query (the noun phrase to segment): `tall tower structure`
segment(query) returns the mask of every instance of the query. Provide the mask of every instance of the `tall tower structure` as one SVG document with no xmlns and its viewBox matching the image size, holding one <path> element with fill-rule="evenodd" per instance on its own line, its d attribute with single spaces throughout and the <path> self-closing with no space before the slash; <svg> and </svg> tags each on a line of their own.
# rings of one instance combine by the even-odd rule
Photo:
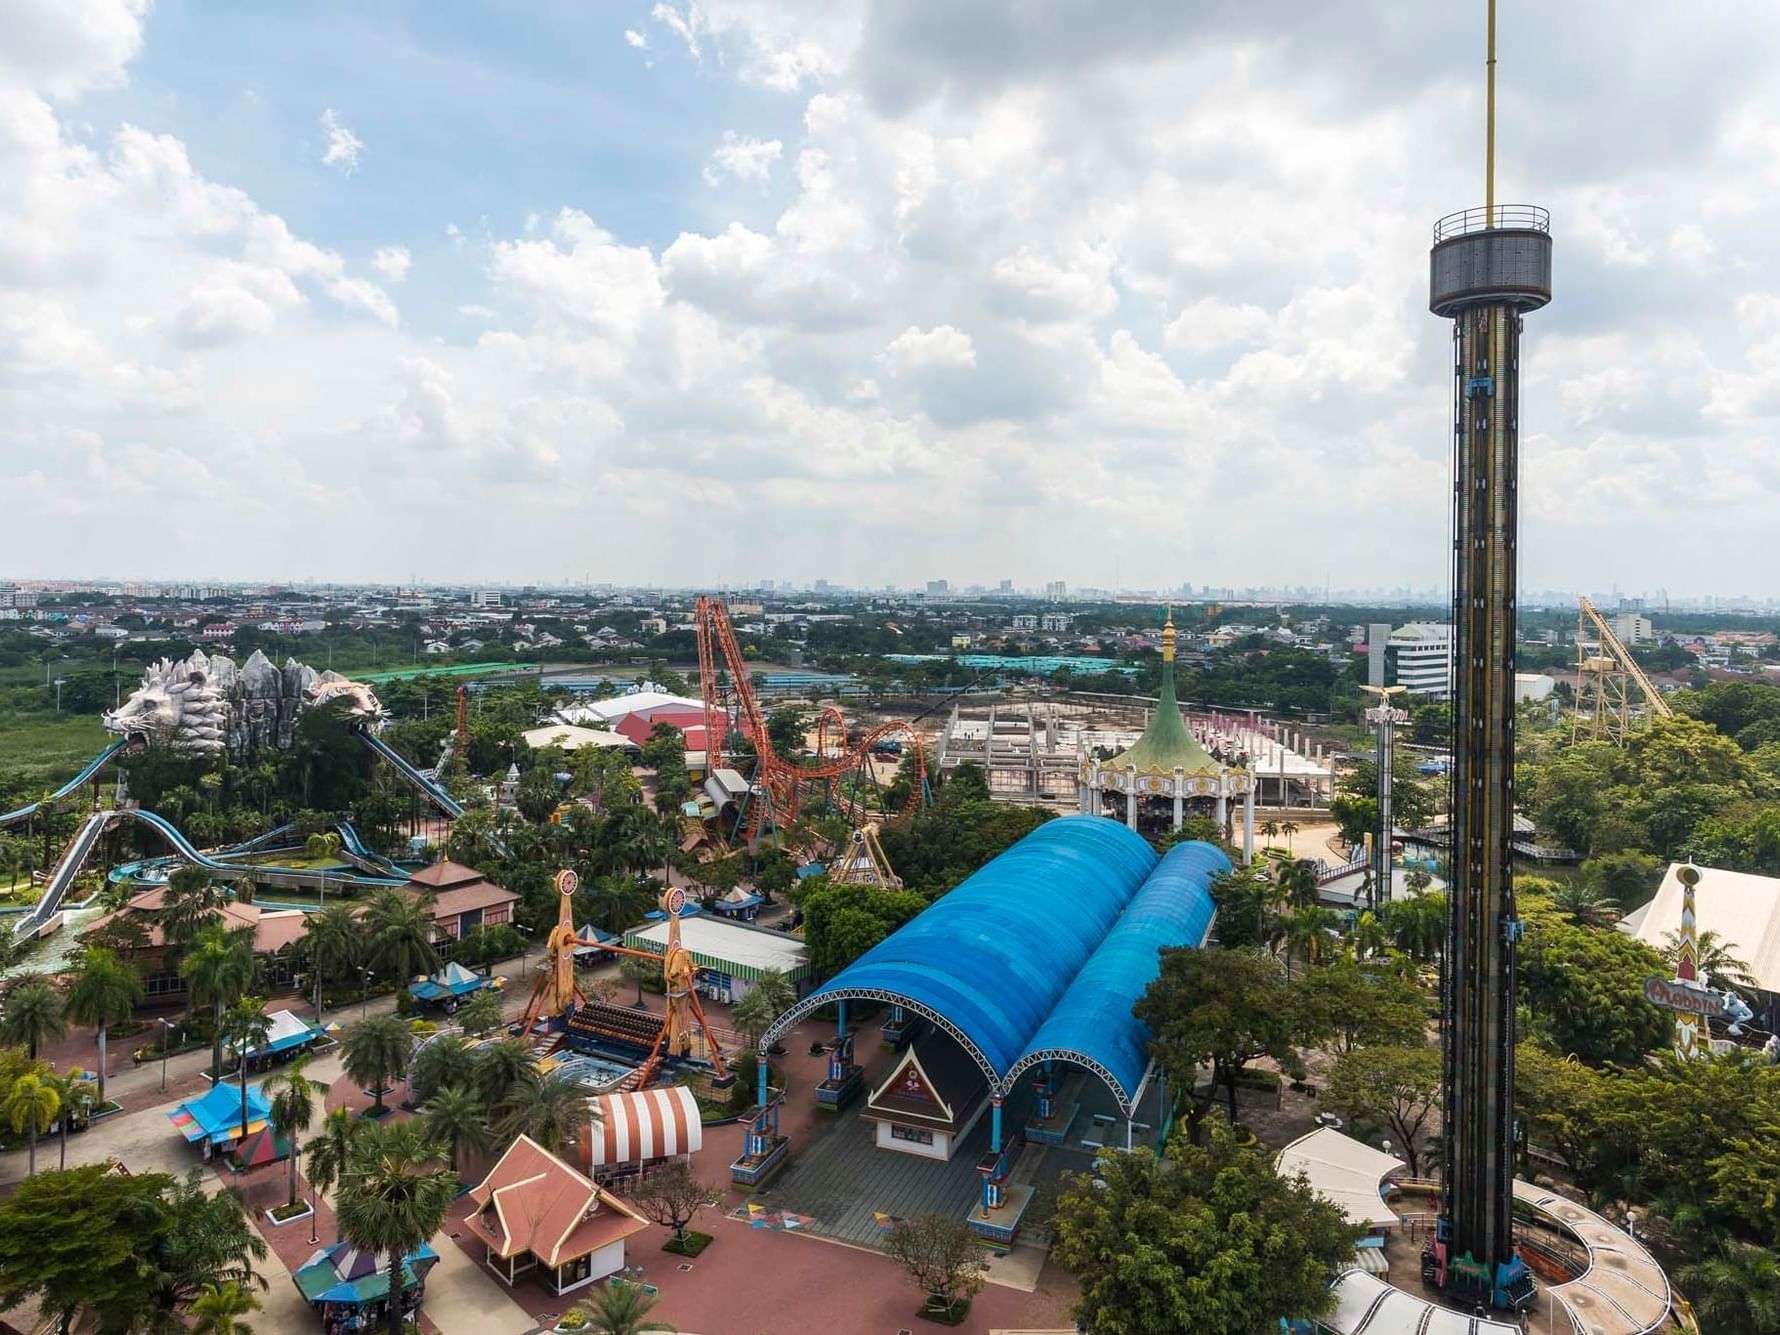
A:
<svg viewBox="0 0 1780 1335">
<path fill-rule="evenodd" d="M 1548 212 L 1536 206 L 1497 204 L 1494 187 L 1495 2 L 1490 0 L 1488 18 L 1486 204 L 1441 219 L 1434 228 L 1429 306 L 1434 314 L 1452 321 L 1454 362 L 1453 481 L 1454 768 L 1452 797 L 1453 867 L 1443 991 L 1445 1023 L 1443 1059 L 1444 1193 L 1437 1240 L 1426 1260 L 1429 1277 L 1456 1298 L 1510 1308 L 1532 1303 L 1532 1280 L 1512 1247 L 1512 1186 L 1516 1127 L 1513 1115 L 1516 949 L 1523 930 L 1514 905 L 1510 840 L 1512 835 L 1520 344 L 1524 315 L 1550 302 L 1551 241 Z"/>
</svg>

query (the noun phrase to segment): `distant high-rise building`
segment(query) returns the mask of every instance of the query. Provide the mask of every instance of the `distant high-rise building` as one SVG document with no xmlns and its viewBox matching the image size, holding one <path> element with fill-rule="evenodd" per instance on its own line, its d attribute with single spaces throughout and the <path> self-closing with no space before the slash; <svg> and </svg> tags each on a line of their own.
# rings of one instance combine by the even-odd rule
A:
<svg viewBox="0 0 1780 1335">
<path fill-rule="evenodd" d="M 1370 623 L 1367 627 L 1367 684 L 1371 686 L 1385 686 L 1387 646 L 1392 629 L 1389 623 Z"/>
<path fill-rule="evenodd" d="M 1452 627 L 1446 623 L 1411 622 L 1393 631 L 1388 638 L 1388 646 L 1396 661 L 1395 684 L 1407 687 L 1411 693 L 1444 700 L 1452 695 Z"/>
<path fill-rule="evenodd" d="M 1047 583 L 1045 587 L 1045 594 L 1048 601 L 1063 601 L 1067 595 L 1067 586 L 1065 581 L 1055 580 Z"/>
<path fill-rule="evenodd" d="M 1013 592 L 1013 581 L 1010 579 L 1002 579 L 999 583 L 999 592 L 1005 594 L 1009 594 Z"/>
<path fill-rule="evenodd" d="M 948 580 L 944 579 L 928 580 L 926 587 L 926 593 L 930 596 L 946 596 L 950 591 L 950 585 Z"/>
<path fill-rule="evenodd" d="M 817 579 L 814 583 L 813 590 L 817 593 L 826 593 L 831 591 L 831 585 L 829 580 L 825 579 Z"/>
<path fill-rule="evenodd" d="M 1610 619 L 1609 623 L 1620 640 L 1629 646 L 1651 643 L 1655 638 L 1652 624 L 1646 616 L 1634 611 L 1624 611 Z"/>
</svg>

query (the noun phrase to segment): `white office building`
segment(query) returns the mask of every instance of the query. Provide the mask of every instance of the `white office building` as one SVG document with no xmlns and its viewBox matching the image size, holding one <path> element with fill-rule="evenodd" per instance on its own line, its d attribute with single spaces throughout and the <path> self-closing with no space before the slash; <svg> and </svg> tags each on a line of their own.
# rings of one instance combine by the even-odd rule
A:
<svg viewBox="0 0 1780 1335">
<path fill-rule="evenodd" d="M 1452 626 L 1443 623 L 1413 622 L 1398 628 L 1389 635 L 1388 648 L 1395 661 L 1394 683 L 1406 687 L 1411 693 L 1435 699 L 1448 699 L 1452 693 Z"/>
<path fill-rule="evenodd" d="M 1633 612 L 1624 612 L 1612 617 L 1609 623 L 1615 635 L 1626 645 L 1633 646 L 1652 643 L 1655 638 L 1651 621 L 1646 616 Z"/>
</svg>

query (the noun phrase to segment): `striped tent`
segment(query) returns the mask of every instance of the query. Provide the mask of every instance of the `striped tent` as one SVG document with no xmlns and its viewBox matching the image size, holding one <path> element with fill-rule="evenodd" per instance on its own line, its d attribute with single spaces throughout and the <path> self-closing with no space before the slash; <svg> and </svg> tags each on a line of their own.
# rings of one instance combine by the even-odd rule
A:
<svg viewBox="0 0 1780 1335">
<path fill-rule="evenodd" d="M 636 1168 L 654 1161 L 691 1154 L 702 1148 L 702 1125 L 696 1100 L 690 1090 L 682 1086 L 664 1086 L 641 1091 L 603 1095 L 590 1099 L 594 1117 L 582 1133 L 588 1172 L 596 1176 Z"/>
</svg>

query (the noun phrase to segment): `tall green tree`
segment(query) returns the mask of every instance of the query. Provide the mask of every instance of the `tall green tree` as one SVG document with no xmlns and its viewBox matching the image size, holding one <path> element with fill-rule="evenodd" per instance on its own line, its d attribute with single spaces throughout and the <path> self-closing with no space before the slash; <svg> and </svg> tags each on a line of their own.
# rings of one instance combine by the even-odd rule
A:
<svg viewBox="0 0 1780 1335">
<path fill-rule="evenodd" d="M 1388 1128 L 1394 1136 L 1394 1147 L 1407 1160 L 1410 1176 L 1419 1176 L 1422 1135 L 1439 1101 L 1441 1089 L 1441 1057 L 1434 1048 L 1423 1046 L 1384 1046 L 1355 1048 L 1339 1058 L 1329 1074 L 1328 1101 L 1355 1119 L 1363 1119 Z"/>
<path fill-rule="evenodd" d="M 433 942 L 435 924 L 431 911 L 419 897 L 394 889 L 379 891 L 369 902 L 362 918 L 362 929 L 367 933 L 369 962 L 376 971 L 399 983 L 420 974 L 430 973 L 438 969 L 439 957 Z"/>
<path fill-rule="evenodd" d="M 1690 1297 L 1696 1312 L 1712 1335 L 1769 1335 L 1780 1328 L 1780 1258 L 1769 1248 L 1728 1241 L 1712 1254 L 1679 1270 L 1676 1279 Z"/>
<path fill-rule="evenodd" d="M 53 984 L 43 974 L 31 973 L 14 979 L 6 988 L 0 1004 L 0 1043 L 25 1047 L 30 1057 L 34 1059 L 43 1044 L 59 1041 L 66 1036 L 68 1026 L 63 1011 L 63 1003 Z"/>
<path fill-rule="evenodd" d="M 90 946 L 81 955 L 64 1002 L 64 1012 L 72 1022 L 95 1027 L 98 1058 L 98 1095 L 101 1105 L 106 1101 L 107 1041 L 109 1027 L 127 1022 L 144 996 L 144 986 L 137 970 L 121 962 L 110 950 Z"/>
<path fill-rule="evenodd" d="M 1554 918 L 1543 922 L 1532 918 L 1521 957 L 1522 996 L 1535 1024 L 1561 1053 L 1573 1053 L 1590 1063 L 1631 1065 L 1670 1041 L 1672 1016 L 1644 998 L 1644 980 L 1666 972 L 1659 956 L 1646 945 L 1622 933 L 1577 927 Z"/>
<path fill-rule="evenodd" d="M 62 1098 L 52 1077 L 46 1074 L 27 1073 L 18 1077 L 7 1091 L 0 1106 L 14 1134 L 29 1134 L 28 1176 L 35 1176 L 35 1155 L 39 1136 L 48 1130 L 62 1108 Z"/>
<path fill-rule="evenodd" d="M 321 1132 L 308 1141 L 304 1148 L 308 1166 L 308 1177 L 314 1192 L 324 1196 L 331 1194 L 344 1176 L 355 1139 L 369 1124 L 356 1116 L 349 1108 L 335 1108 L 324 1115 Z M 343 1234 L 337 1234 L 337 1240 L 343 1238 Z"/>
<path fill-rule="evenodd" d="M 648 1314 L 660 1300 L 641 1284 L 618 1278 L 598 1287 L 592 1295 L 572 1309 L 586 1320 L 590 1335 L 640 1335 L 644 1332 L 676 1330 L 670 1323 L 648 1319 Z"/>
<path fill-rule="evenodd" d="M 212 1082 L 220 1082 L 222 1069 L 223 1017 L 225 1008 L 243 996 L 252 985 L 254 977 L 251 928 L 229 929 L 218 921 L 200 931 L 179 965 L 180 974 L 186 980 L 193 1005 L 209 1004 L 213 1009 Z"/>
<path fill-rule="evenodd" d="M 502 1114 L 497 1129 L 501 1142 L 509 1144 L 521 1135 L 528 1136 L 550 1153 L 564 1155 L 573 1150 L 580 1131 L 593 1117 L 592 1088 L 571 1075 L 556 1071 L 535 1080 L 520 1080 L 511 1085 L 500 1106 Z"/>
<path fill-rule="evenodd" d="M 337 981 L 354 978 L 365 957 L 365 930 L 358 920 L 360 909 L 349 903 L 332 903 L 307 918 L 304 942 L 320 979 Z"/>
<path fill-rule="evenodd" d="M 1068 1176 L 1052 1221 L 1053 1259 L 1078 1280 L 1082 1294 L 1072 1313 L 1087 1335 L 1260 1335 L 1284 1319 L 1312 1319 L 1327 1311 L 1332 1301 L 1328 1286 L 1337 1269 L 1349 1262 L 1359 1229 L 1347 1223 L 1338 1207 L 1318 1197 L 1303 1182 L 1280 1179 L 1267 1153 L 1237 1147 L 1228 1132 L 1219 1130 L 1205 1147 L 1173 1141 L 1166 1161 L 1146 1149 L 1103 1157 L 1093 1173 Z"/>
<path fill-rule="evenodd" d="M 192 1306 L 192 1335 L 253 1335 L 253 1327 L 241 1318 L 261 1309 L 259 1298 L 232 1280 L 219 1284 L 207 1284 L 203 1293 Z"/>
<path fill-rule="evenodd" d="M 1159 972 L 1133 1010 L 1153 1033 L 1151 1050 L 1176 1087 L 1190 1096 L 1189 1132 L 1196 1144 L 1202 1134 L 1202 1120 L 1220 1086 L 1227 1091 L 1230 1120 L 1237 1120 L 1236 1084 L 1248 1062 L 1266 1056 L 1284 1062 L 1294 1060 L 1300 1033 L 1300 1019 L 1289 984 L 1278 962 L 1250 951 L 1179 948 L 1162 949 Z M 1200 1067 L 1212 1067 L 1212 1082 L 1202 1090 L 1196 1084 Z"/>
<path fill-rule="evenodd" d="M 493 1142 L 483 1103 L 474 1090 L 463 1084 L 448 1084 L 437 1088 L 420 1108 L 420 1120 L 428 1138 L 447 1149 L 451 1168 L 459 1172 L 464 1155 L 486 1153 Z"/>
<path fill-rule="evenodd" d="M 403 1318 L 403 1270 L 406 1256 L 435 1235 L 442 1226 L 459 1187 L 457 1176 L 441 1159 L 440 1150 L 414 1121 L 369 1126 L 356 1138 L 338 1194 L 337 1211 L 345 1238 L 365 1249 L 388 1257 L 389 1282 L 388 1329 L 391 1335 L 401 1335 Z"/>
<path fill-rule="evenodd" d="M 408 1084 L 414 1103 L 425 1104 L 438 1091 L 450 1086 L 468 1086 L 473 1078 L 475 1060 L 472 1050 L 464 1038 L 446 1032 L 430 1038 L 415 1050 L 409 1067 Z"/>
<path fill-rule="evenodd" d="M 344 1039 L 343 1062 L 346 1073 L 363 1088 L 374 1091 L 376 1116 L 381 1117 L 385 1112 L 384 1099 L 389 1082 L 403 1075 L 407 1069 L 413 1038 L 405 1022 L 393 1014 L 367 1016 L 349 1028 Z"/>
<path fill-rule="evenodd" d="M 287 1162 L 287 1205 L 294 1206 L 297 1198 L 297 1174 L 301 1148 L 301 1139 L 313 1121 L 319 1097 L 325 1093 L 325 1086 L 309 1079 L 307 1071 L 311 1057 L 306 1053 L 264 1080 L 264 1089 L 270 1096 L 269 1119 L 276 1135 L 288 1143 L 290 1152 Z"/>
<path fill-rule="evenodd" d="M 1430 1024 L 1427 1001 L 1420 989 L 1389 961 L 1361 961 L 1343 955 L 1308 971 L 1294 986 L 1294 998 L 1302 1040 L 1336 1058 L 1359 1047 L 1381 1045 L 1418 1045 L 1424 1041 Z"/>
</svg>

